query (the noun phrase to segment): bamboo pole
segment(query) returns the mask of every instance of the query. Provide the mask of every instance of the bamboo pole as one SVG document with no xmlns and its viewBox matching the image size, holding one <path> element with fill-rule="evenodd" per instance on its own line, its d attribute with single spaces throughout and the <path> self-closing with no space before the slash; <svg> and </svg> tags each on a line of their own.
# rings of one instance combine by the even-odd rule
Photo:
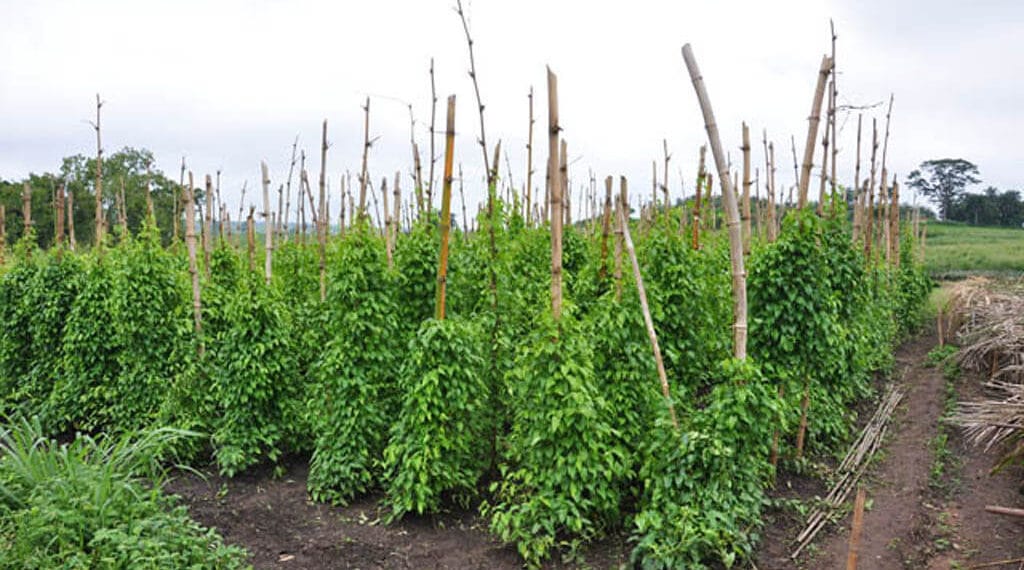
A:
<svg viewBox="0 0 1024 570">
<path fill-rule="evenodd" d="M 305 168 L 305 152 L 303 149 L 300 153 L 299 184 L 297 191 L 296 229 L 299 243 L 305 246 L 305 239 L 307 226 L 306 222 L 305 211 L 304 189 L 308 181 L 308 174 Z"/>
<path fill-rule="evenodd" d="M 529 114 L 527 150 L 527 167 L 525 197 L 525 218 L 527 227 L 531 227 L 532 191 L 532 177 L 534 172 L 533 165 L 533 137 L 535 120 L 534 117 L 534 108 L 533 87 L 531 86 L 529 91 L 528 98 Z"/>
<path fill-rule="evenodd" d="M 73 190 L 67 191 L 67 199 L 66 210 L 68 229 L 68 243 L 70 251 L 75 251 L 77 246 L 74 224 L 74 195 Z M 177 228 L 177 224 L 175 223 L 175 229 Z M 0 223 L 0 227 L 4 224 Z M 0 239 L 0 243 L 4 240 Z"/>
<path fill-rule="evenodd" d="M 152 191 L 151 184 L 152 180 L 151 165 L 151 161 L 147 161 L 146 166 L 147 170 L 146 179 L 146 183 L 144 187 L 145 191 L 146 209 L 147 207 L 146 214 L 147 218 L 152 218 L 155 224 L 155 214 L 152 196 Z"/>
<path fill-rule="evenodd" d="M 32 224 L 32 214 L 31 209 L 32 189 L 28 181 L 23 183 L 22 197 L 23 237 L 28 236 L 31 230 Z"/>
<path fill-rule="evenodd" d="M 387 178 L 382 178 L 381 188 L 384 214 L 385 218 L 384 223 L 384 232 L 386 257 L 389 270 L 393 268 L 393 248 L 391 238 L 391 231 L 392 221 L 388 193 L 387 182 Z"/>
<path fill-rule="evenodd" d="M 826 113 L 826 121 L 825 128 L 822 140 L 822 160 L 820 176 L 820 182 L 818 203 L 816 207 L 816 214 L 820 217 L 824 215 L 824 204 L 826 196 L 826 188 L 828 181 L 829 145 L 830 145 L 830 130 L 832 126 L 831 116 L 833 104 L 832 97 L 832 91 L 829 89 L 828 101 Z"/>
<path fill-rule="evenodd" d="M 444 164 L 444 176 L 442 190 L 442 206 L 440 222 L 441 241 L 440 260 L 438 267 L 436 300 L 435 307 L 435 318 L 442 321 L 445 317 L 446 289 L 449 248 L 449 238 L 451 223 L 451 198 L 455 129 L 455 117 L 456 99 L 455 95 L 449 95 L 447 105 L 447 111 Z"/>
<path fill-rule="evenodd" d="M 117 196 L 118 222 L 121 227 L 125 235 L 128 231 L 127 214 L 127 208 L 125 190 L 125 181 L 123 176 L 119 176 L 120 187 L 119 185 L 119 193 Z"/>
<path fill-rule="evenodd" d="M 436 109 L 438 100 L 436 94 L 435 76 L 434 67 L 434 61 L 431 57 L 429 74 L 431 87 L 431 99 L 432 103 L 431 108 L 430 141 L 430 158 L 429 179 L 427 182 L 427 208 L 428 212 L 432 211 L 433 204 L 432 200 L 435 168 L 436 161 L 435 146 L 435 129 Z"/>
<path fill-rule="evenodd" d="M 396 246 L 401 224 L 401 195 L 400 184 L 401 172 L 396 170 L 394 178 L 393 191 L 393 210 L 392 235 L 391 239 L 393 248 Z"/>
<path fill-rule="evenodd" d="M 272 218 L 270 210 L 269 187 L 270 183 L 268 167 L 265 161 L 261 161 L 261 172 L 264 210 L 263 214 L 265 222 L 265 264 L 264 269 L 266 285 L 270 286 L 272 275 L 272 261 L 273 243 Z"/>
<path fill-rule="evenodd" d="M 892 189 L 892 196 L 890 208 L 890 231 L 891 263 L 894 269 L 899 270 L 900 266 L 900 234 L 899 225 L 900 219 L 899 196 L 899 183 L 894 179 Z"/>
<path fill-rule="evenodd" d="M 489 161 L 485 131 L 484 110 L 485 108 L 481 98 L 478 79 L 478 73 L 475 65 L 474 46 L 474 42 L 469 31 L 468 24 L 462 5 L 461 0 L 456 0 L 456 11 L 461 21 L 467 42 L 469 57 L 470 68 L 468 73 L 473 85 L 477 104 L 480 127 L 480 135 L 478 141 L 482 151 L 484 162 L 484 170 L 488 177 L 487 183 L 490 187 L 494 181 Z M 493 172 L 496 173 L 496 168 Z"/>
<path fill-rule="evenodd" d="M 730 243 L 730 257 L 732 268 L 734 307 L 734 357 L 739 360 L 746 360 L 747 328 L 747 304 L 746 285 L 739 214 L 735 191 L 729 178 L 728 167 L 722 147 L 711 104 L 699 69 L 689 44 L 685 44 L 682 49 L 683 57 L 701 108 L 713 155 L 718 171 L 721 184 Z"/>
<path fill-rule="evenodd" d="M 104 221 L 102 204 L 103 182 L 103 152 L 101 140 L 101 108 L 103 104 L 98 93 L 96 95 L 96 122 L 92 124 L 96 132 L 97 149 L 96 162 L 95 191 L 95 228 L 94 233 L 95 245 L 98 249 L 102 246 L 104 230 Z"/>
<path fill-rule="evenodd" d="M 613 180 L 612 176 L 607 176 L 605 180 L 605 198 L 603 206 L 602 225 L 601 254 L 601 262 L 598 276 L 600 282 L 604 283 L 607 276 L 607 265 L 608 243 L 610 232 L 610 226 L 612 210 L 612 190 Z"/>
<path fill-rule="evenodd" d="M 0 267 L 5 263 L 6 237 L 6 209 L 4 204 L 0 204 Z"/>
<path fill-rule="evenodd" d="M 293 142 L 288 175 L 283 196 L 284 200 L 282 204 L 282 195 L 279 193 L 278 216 L 278 228 L 279 240 L 282 238 L 287 239 L 289 231 L 288 224 L 291 196 L 291 184 L 297 157 L 297 144 L 299 136 L 297 134 Z"/>
<path fill-rule="evenodd" d="M 671 205 L 669 199 L 669 163 L 672 155 L 668 152 L 667 139 L 663 139 L 663 178 L 662 189 L 664 197 L 664 213 L 667 224 L 669 221 Z"/>
<path fill-rule="evenodd" d="M 616 302 L 621 300 L 623 286 L 622 257 L 624 241 L 623 225 L 617 223 L 615 227 L 615 263 L 614 268 L 615 296 Z M 616 201 L 616 220 L 621 216 L 628 218 L 628 211 L 625 211 L 628 203 L 628 188 L 626 176 L 620 176 L 620 190 L 619 195 Z"/>
<path fill-rule="evenodd" d="M 831 193 L 834 201 L 837 188 L 837 161 L 838 157 L 837 132 L 836 125 L 838 100 L 837 81 L 836 58 L 836 43 L 837 37 L 833 20 L 830 19 L 832 73 L 830 80 L 830 106 L 829 111 L 832 155 L 831 166 Z M 853 188 L 856 189 L 856 183 Z"/>
<path fill-rule="evenodd" d="M 185 213 L 186 222 L 185 235 L 189 261 L 189 272 L 191 277 L 194 323 L 194 329 L 198 342 L 197 351 L 201 358 L 204 352 L 204 342 L 202 334 L 202 317 L 201 294 L 196 254 L 197 245 L 195 231 L 195 205 L 193 197 L 194 188 L 192 171 L 188 175 L 188 185 L 185 197 L 186 208 Z"/>
<path fill-rule="evenodd" d="M 55 246 L 57 250 L 58 259 L 60 259 L 65 241 L 64 226 L 65 192 L 65 186 L 62 180 L 57 187 L 55 198 L 55 214 L 54 218 L 55 228 Z"/>
<path fill-rule="evenodd" d="M 741 149 L 743 154 L 743 176 L 742 185 L 743 189 L 742 200 L 742 211 L 741 213 L 742 225 L 743 254 L 749 257 L 751 246 L 751 208 L 750 195 L 751 179 L 750 175 L 751 165 L 751 153 L 749 129 L 745 121 L 742 125 L 742 145 Z"/>
<path fill-rule="evenodd" d="M 694 206 L 692 215 L 693 219 L 692 228 L 692 249 L 697 251 L 700 247 L 699 238 L 700 234 L 702 207 L 702 195 L 706 174 L 705 166 L 706 148 L 703 144 L 700 148 L 698 172 L 696 183 L 695 198 Z"/>
<path fill-rule="evenodd" d="M 860 238 L 861 227 L 863 222 L 862 217 L 863 213 L 861 209 L 861 184 L 860 180 L 861 160 L 862 119 L 863 115 L 859 112 L 857 127 L 857 139 L 855 169 L 854 182 L 852 186 L 855 192 L 854 199 L 855 206 L 854 211 L 853 236 L 854 242 Z"/>
<path fill-rule="evenodd" d="M 549 153 L 548 170 L 551 174 L 550 178 L 551 244 L 552 249 L 551 266 L 552 279 L 551 284 L 552 310 L 553 316 L 556 321 L 560 320 L 562 305 L 562 225 L 563 221 L 562 204 L 562 178 L 559 174 L 564 164 L 560 159 L 559 146 L 559 121 L 557 83 L 557 76 L 547 67 Z M 565 153 L 564 142 L 561 149 Z"/>
<path fill-rule="evenodd" d="M 774 153 L 774 144 L 769 142 L 768 149 L 770 166 L 769 169 L 769 177 L 768 214 L 768 241 L 772 242 L 776 241 L 779 230 L 778 223 L 776 217 L 776 197 L 775 174 L 776 171 Z"/>
<path fill-rule="evenodd" d="M 874 195 L 876 175 L 876 158 L 878 147 L 877 119 L 872 118 L 872 147 L 870 167 L 870 179 L 868 188 L 867 205 L 867 209 L 865 213 L 865 225 L 864 229 L 865 241 L 864 248 L 865 256 L 869 262 L 871 257 L 873 236 L 874 200 Z"/>
<path fill-rule="evenodd" d="M 831 71 L 831 60 L 826 54 L 822 59 L 819 71 L 817 84 L 810 113 L 808 131 L 805 147 L 802 167 L 799 180 L 798 208 L 803 209 L 806 205 L 811 171 L 813 164 L 813 154 L 816 144 L 818 127 L 820 120 L 821 108 L 827 79 Z"/>
<path fill-rule="evenodd" d="M 248 268 L 250 272 L 255 271 L 255 206 L 250 206 L 246 222 L 247 247 L 248 257 Z"/>
<path fill-rule="evenodd" d="M 326 186 L 326 159 L 329 146 L 327 135 L 328 122 L 324 119 L 322 125 L 322 133 L 320 163 L 318 215 L 317 219 L 318 241 L 320 298 L 321 302 L 326 301 L 327 284 L 326 277 L 326 253 L 327 233 L 329 222 L 326 211 L 327 190 Z"/>
<path fill-rule="evenodd" d="M 459 190 L 462 214 L 462 222 L 464 226 L 463 232 L 468 234 L 470 222 L 468 217 L 464 191 L 464 181 L 462 164 L 460 162 L 459 167 Z"/>
<path fill-rule="evenodd" d="M 646 329 L 652 348 L 653 354 L 656 364 L 663 396 L 665 398 L 674 428 L 679 431 L 679 424 L 675 411 L 668 382 L 663 359 L 654 327 L 635 250 L 628 226 L 628 221 L 624 213 L 624 208 L 619 207 L 618 212 L 618 223 L 622 230 L 625 246 L 629 254 Z"/>
<path fill-rule="evenodd" d="M 202 225 L 202 244 L 204 260 L 204 275 L 208 280 L 210 277 L 210 268 L 212 249 L 211 237 L 212 227 L 212 201 L 213 197 L 212 190 L 212 178 L 208 173 L 205 177 L 205 187 L 204 204 L 206 213 Z"/>
<path fill-rule="evenodd" d="M 560 145 L 559 177 L 561 181 L 562 205 L 561 209 L 564 215 L 564 220 L 563 225 L 572 226 L 571 203 L 572 199 L 571 194 L 571 188 L 569 184 L 567 142 L 561 138 Z"/>
<path fill-rule="evenodd" d="M 368 171 L 367 167 L 368 153 L 371 143 L 369 137 L 369 128 L 370 100 L 367 96 L 365 105 L 363 108 L 365 116 L 364 121 L 364 138 L 362 160 L 361 174 L 359 180 L 360 184 L 359 205 L 357 212 L 355 212 L 355 220 L 360 223 L 365 219 L 366 213 L 366 194 L 368 179 Z"/>
</svg>

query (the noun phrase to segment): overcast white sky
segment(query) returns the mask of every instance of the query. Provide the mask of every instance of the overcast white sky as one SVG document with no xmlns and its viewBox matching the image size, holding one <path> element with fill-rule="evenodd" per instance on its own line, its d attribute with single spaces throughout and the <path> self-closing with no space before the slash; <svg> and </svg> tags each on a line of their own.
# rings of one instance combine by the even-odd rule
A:
<svg viewBox="0 0 1024 570">
<path fill-rule="evenodd" d="M 1017 138 L 1024 132 L 1024 3 L 1017 0 L 931 1 L 875 0 L 700 2 L 639 0 L 599 2 L 474 0 L 465 4 L 474 38 L 489 144 L 502 140 L 512 166 L 512 182 L 521 187 L 525 176 L 528 89 L 536 92 L 535 185 L 543 186 L 546 111 L 545 64 L 559 75 L 561 119 L 577 186 L 590 176 L 627 175 L 635 192 L 650 193 L 652 159 L 661 159 L 663 138 L 669 142 L 674 197 L 692 189 L 698 147 L 706 141 L 700 114 L 680 56 L 680 46 L 690 41 L 704 75 L 727 146 L 737 162 L 741 121 L 748 121 L 754 134 L 754 165 L 764 164 L 759 142 L 762 129 L 777 143 L 778 187 L 792 183 L 791 134 L 801 150 L 818 64 L 829 48 L 829 17 L 838 29 L 839 104 L 869 105 L 896 94 L 889 154 L 890 170 L 903 178 L 924 159 L 965 157 L 979 166 L 984 185 L 1023 189 Z M 408 104 L 414 105 L 417 139 L 426 154 L 430 111 L 429 60 L 435 58 L 439 130 L 443 128 L 444 97 L 457 94 L 457 159 L 475 179 L 483 175 L 476 114 L 464 35 L 452 0 L 304 1 L 40 1 L 0 0 L 0 178 L 17 179 L 31 172 L 56 171 L 63 156 L 96 152 L 92 120 L 97 91 L 104 98 L 104 146 L 108 154 L 124 146 L 145 147 L 157 154 L 157 167 L 175 180 L 182 155 L 197 177 L 222 169 L 225 200 L 237 205 L 241 183 L 257 184 L 260 159 L 268 160 L 274 187 L 285 179 L 294 136 L 310 156 L 310 176 L 317 179 L 320 121 L 329 120 L 328 176 L 335 192 L 342 172 L 359 170 L 362 136 L 362 101 L 371 96 L 371 136 L 379 137 L 368 162 L 374 180 L 412 169 Z M 841 118 L 840 175 L 843 182 L 853 180 L 856 115 Z M 466 182 L 472 203 L 482 200 L 482 183 Z M 865 112 L 866 134 L 873 116 L 884 122 L 884 107 Z"/>
</svg>

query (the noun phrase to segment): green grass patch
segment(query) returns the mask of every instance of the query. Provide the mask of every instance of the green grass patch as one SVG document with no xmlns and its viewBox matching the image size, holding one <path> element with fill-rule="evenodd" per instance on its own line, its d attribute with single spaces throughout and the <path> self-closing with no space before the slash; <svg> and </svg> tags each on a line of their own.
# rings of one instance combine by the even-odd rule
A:
<svg viewBox="0 0 1024 570">
<path fill-rule="evenodd" d="M 925 269 L 935 278 L 953 278 L 962 277 L 969 273 L 983 273 L 996 275 L 1019 274 L 1024 272 L 1024 228 L 976 227 L 951 223 L 933 223 L 928 224 L 927 229 Z"/>
</svg>

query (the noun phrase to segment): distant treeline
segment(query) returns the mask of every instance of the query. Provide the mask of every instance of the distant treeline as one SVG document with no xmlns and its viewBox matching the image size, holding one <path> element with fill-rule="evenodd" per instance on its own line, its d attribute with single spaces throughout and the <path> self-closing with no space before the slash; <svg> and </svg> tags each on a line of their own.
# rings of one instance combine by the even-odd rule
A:
<svg viewBox="0 0 1024 570">
<path fill-rule="evenodd" d="M 989 186 L 982 194 L 968 193 L 961 194 L 951 203 L 946 220 L 962 222 L 972 225 L 987 226 L 1020 227 L 1024 224 L 1024 203 L 1018 190 L 1008 190 L 1001 192 L 996 188 Z"/>
</svg>

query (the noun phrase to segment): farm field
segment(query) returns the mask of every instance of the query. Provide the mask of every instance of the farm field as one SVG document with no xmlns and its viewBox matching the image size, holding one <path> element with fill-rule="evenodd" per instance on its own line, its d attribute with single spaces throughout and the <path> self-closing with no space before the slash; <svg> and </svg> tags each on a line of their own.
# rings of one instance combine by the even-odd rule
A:
<svg viewBox="0 0 1024 570">
<path fill-rule="evenodd" d="M 1024 229 L 1015 228 L 976 227 L 959 224 L 935 223 L 928 223 L 925 267 L 929 274 L 937 278 L 956 278 L 974 274 L 1018 276 L 1024 271 Z"/>
<path fill-rule="evenodd" d="M 706 75 L 690 42 L 673 47 L 674 75 L 635 76 L 637 45 L 662 53 L 662 45 L 624 40 L 614 58 L 589 44 L 573 44 L 587 59 L 562 75 L 536 62 L 534 48 L 561 49 L 544 34 L 531 35 L 504 66 L 484 67 L 502 36 L 479 35 L 469 4 L 454 0 L 445 34 L 421 3 L 404 3 L 387 40 L 344 44 L 376 27 L 349 6 L 311 11 L 267 6 L 247 14 L 246 31 L 274 30 L 218 48 L 237 22 L 210 7 L 204 53 L 181 41 L 173 55 L 181 70 L 162 66 L 158 46 L 141 50 L 160 81 L 129 52 L 118 64 L 137 71 L 130 93 L 165 97 L 160 112 L 97 94 L 87 123 L 94 152 L 65 156 L 56 170 L 0 180 L 0 569 L 473 569 L 770 570 L 1024 567 L 1024 515 L 1020 494 L 1024 468 L 1024 231 L 923 222 L 906 197 L 927 197 L 942 215 L 983 211 L 991 223 L 1013 223 L 1024 211 L 1018 192 L 991 187 L 968 201 L 964 189 L 981 182 L 978 167 L 963 159 L 926 160 L 915 170 L 895 126 L 920 114 L 861 75 L 861 49 L 846 55 L 831 19 L 826 52 L 796 66 L 792 55 L 752 54 L 757 73 L 737 74 L 720 42 L 703 53 Z M 413 44 L 422 60 L 426 110 L 409 99 L 392 56 Z M 165 163 L 147 148 L 106 148 L 127 132 L 155 137 L 162 154 L 177 153 L 184 137 L 202 138 L 201 153 Z M 515 124 L 504 111 L 516 61 L 532 61 L 544 80 L 525 89 Z M 454 40 L 460 51 L 461 89 L 452 88 L 451 62 L 419 51 Z M 370 79 L 357 105 L 337 106 L 338 80 Z M 328 107 L 312 138 L 281 130 Z M 289 161 L 269 160 L 263 137 L 278 139 L 287 132 Z M 302 51 L 277 47 L 281 23 L 292 20 Z M 25 26 L 69 18 L 25 6 Z M 776 88 L 764 71 L 803 80 L 797 93 Z M 495 4 L 481 18 L 504 14 L 499 26 L 513 30 L 516 15 Z M 19 123 L 12 147 L 42 148 Z M 666 93 L 682 109 L 649 114 Z M 604 88 L 588 78 L 622 63 Z M 323 30 L 340 13 L 351 34 Z M 236 80 L 239 67 L 260 81 L 258 90 Z M 189 85 L 188 91 L 161 90 L 167 76 Z M 225 138 L 186 134 L 213 124 Z M 591 9 L 618 27 L 625 14 Z M 654 140 L 655 160 L 636 153 Z M 757 124 L 736 112 L 764 112 Z M 197 119 L 182 102 L 203 106 Z M 551 4 L 545 26 L 559 20 Z M 795 126 L 781 127 L 783 109 Z"/>
</svg>

